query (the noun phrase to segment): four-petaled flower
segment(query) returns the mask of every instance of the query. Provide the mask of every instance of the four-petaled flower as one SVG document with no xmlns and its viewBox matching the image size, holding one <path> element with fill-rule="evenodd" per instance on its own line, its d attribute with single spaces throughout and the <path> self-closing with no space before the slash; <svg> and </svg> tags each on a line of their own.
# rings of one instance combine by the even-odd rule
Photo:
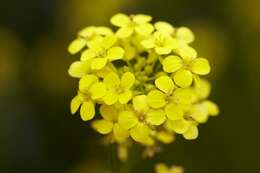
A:
<svg viewBox="0 0 260 173">
<path fill-rule="evenodd" d="M 187 89 L 177 88 L 174 84 L 174 83 L 170 77 L 166 76 L 161 76 L 155 80 L 155 84 L 158 89 L 150 91 L 147 96 L 147 100 L 149 105 L 153 108 L 160 108 L 164 107 L 164 109 L 169 120 L 177 120 L 182 118 L 184 114 L 184 111 L 185 107 L 191 103 L 192 99 L 192 95 L 191 91 Z"/>
<path fill-rule="evenodd" d="M 101 82 L 99 82 L 97 76 L 93 75 L 87 75 L 80 79 L 79 84 L 79 90 L 78 95 L 73 98 L 71 102 L 71 110 L 72 114 L 75 114 L 81 105 L 80 112 L 81 118 L 85 121 L 87 121 L 93 119 L 95 114 L 95 103 L 104 96 L 106 95 L 106 86 Z"/>
<path fill-rule="evenodd" d="M 119 125 L 118 120 L 118 115 L 121 109 L 122 109 L 122 105 L 111 105 L 113 106 L 106 105 L 102 105 L 100 108 L 100 113 L 103 119 L 98 120 L 94 120 L 92 123 L 92 127 L 102 134 L 108 134 L 112 133 L 111 137 L 112 136 L 113 136 L 115 141 L 121 143 L 125 142 L 128 137 L 129 137 L 129 133 L 128 130 Z"/>
<path fill-rule="evenodd" d="M 188 87 L 192 84 L 193 80 L 193 78 L 197 76 L 198 75 L 205 75 L 209 73 L 210 71 L 210 66 L 207 59 L 203 58 L 196 58 L 196 56 L 185 56 L 181 57 L 174 55 L 169 55 L 162 61 L 163 69 L 165 72 L 169 73 L 173 73 L 172 76 L 174 80 L 175 83 L 179 86 L 183 88 L 187 88 Z M 185 48 L 188 49 L 190 48 Z"/>
<path fill-rule="evenodd" d="M 138 95 L 133 98 L 133 108 L 128 108 L 130 109 L 121 112 L 118 120 L 120 125 L 130 131 L 130 134 L 133 139 L 138 142 L 148 145 L 152 145 L 154 142 L 152 138 L 150 137 L 151 133 L 152 129 L 151 131 L 150 125 L 155 125 L 157 126 L 163 124 L 166 119 L 165 112 L 161 109 L 154 109 L 150 108 L 147 102 L 147 96 L 145 95 Z"/>
<path fill-rule="evenodd" d="M 135 32 L 141 35 L 146 36 L 147 36 L 153 32 L 154 28 L 152 24 L 148 23 L 149 22 L 152 20 L 152 17 L 147 15 L 142 14 L 132 15 L 130 17 L 124 14 L 120 13 L 118 14 L 117 14 L 111 18 L 111 23 L 116 26 L 119 27 L 120 27 L 116 33 L 118 37 L 122 38 L 126 38 L 129 37 Z"/>
<path fill-rule="evenodd" d="M 173 38 L 168 34 L 164 32 L 162 32 L 156 31 L 152 36 L 147 39 L 142 41 L 141 43 L 144 48 L 149 49 L 154 49 L 154 50 L 157 54 L 162 55 L 170 54 L 172 51 L 172 50 L 177 48 L 179 43 L 178 42 L 177 40 Z"/>
<path fill-rule="evenodd" d="M 91 64 L 91 69 L 94 70 L 99 70 L 103 68 L 104 68 L 107 63 L 115 60 L 122 59 L 125 51 L 124 50 L 124 49 L 118 46 L 114 46 L 117 40 L 117 38 L 113 35 L 104 37 L 98 37 L 89 42 L 88 41 L 88 45 L 89 49 L 84 50 L 82 53 L 81 57 L 81 61 L 86 61 L 84 60 L 92 59 Z"/>
<path fill-rule="evenodd" d="M 135 81 L 135 77 L 131 72 L 127 72 L 122 75 L 121 80 L 119 77 L 116 73 L 112 72 L 111 72 L 104 77 L 104 82 L 108 90 L 106 95 L 103 99 L 104 101 L 107 105 L 111 105 L 119 101 L 119 103 L 124 104 L 128 103 L 132 98 L 133 94 L 131 88 L 134 85 Z"/>
</svg>

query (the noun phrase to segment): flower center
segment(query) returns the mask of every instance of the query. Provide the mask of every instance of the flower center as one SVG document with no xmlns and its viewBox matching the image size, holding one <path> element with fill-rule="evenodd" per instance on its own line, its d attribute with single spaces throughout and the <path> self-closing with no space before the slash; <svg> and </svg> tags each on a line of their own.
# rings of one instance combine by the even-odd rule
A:
<svg viewBox="0 0 260 173">
<path fill-rule="evenodd" d="M 119 86 L 115 88 L 115 92 L 118 94 L 120 94 L 124 93 L 124 89 L 121 87 Z"/>
</svg>

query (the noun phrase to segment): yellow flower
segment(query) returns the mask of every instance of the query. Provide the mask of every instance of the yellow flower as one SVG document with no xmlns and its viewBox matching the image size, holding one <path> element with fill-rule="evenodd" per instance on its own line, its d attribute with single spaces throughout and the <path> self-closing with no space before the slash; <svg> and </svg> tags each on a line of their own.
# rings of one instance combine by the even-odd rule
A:
<svg viewBox="0 0 260 173">
<path fill-rule="evenodd" d="M 152 24 L 148 23 L 149 22 L 152 20 L 152 17 L 147 15 L 142 14 L 132 15 L 130 17 L 124 14 L 120 13 L 119 13 L 115 15 L 110 20 L 112 24 L 118 27 L 120 27 L 116 33 L 119 38 L 123 38 L 130 37 L 134 32 L 140 34 L 140 35 L 144 35 L 146 36 L 152 33 L 154 29 Z"/>
<path fill-rule="evenodd" d="M 150 136 L 151 131 L 150 126 L 158 126 L 164 123 L 165 119 L 166 120 L 164 111 L 161 109 L 153 109 L 149 108 L 147 101 L 146 95 L 138 95 L 133 98 L 133 109 L 127 110 L 120 113 L 119 118 L 119 124 L 123 127 L 129 130 L 130 130 L 130 134 L 133 139 L 138 142 L 149 145 L 153 144 L 153 141 Z"/>
<path fill-rule="evenodd" d="M 170 77 L 166 76 L 161 76 L 155 80 L 155 83 L 156 87 L 160 90 L 153 90 L 148 93 L 147 98 L 148 104 L 153 108 L 160 108 L 164 107 L 164 109 L 168 118 L 172 120 L 177 120 L 182 118 L 184 113 L 183 106 L 187 105 L 191 103 L 192 95 L 192 93 L 188 90 L 179 88 L 175 89 L 176 87 L 174 83 Z"/>
<path fill-rule="evenodd" d="M 104 27 L 100 27 L 90 26 L 85 28 L 78 33 L 78 38 L 72 41 L 69 46 L 68 49 L 68 50 L 71 54 L 75 54 L 82 50 L 87 44 L 87 40 L 88 41 L 98 36 L 103 36 L 112 35 L 113 33 L 113 32 L 110 28 Z"/>
<path fill-rule="evenodd" d="M 184 171 L 182 167 L 178 166 L 173 166 L 169 167 L 165 164 L 163 163 L 159 163 L 155 165 L 155 169 L 156 173 L 183 173 Z"/>
<path fill-rule="evenodd" d="M 189 140 L 193 140 L 197 138 L 198 136 L 198 131 L 197 124 L 195 122 L 187 120 L 183 118 L 177 120 L 171 121 L 173 120 L 167 120 L 165 127 L 169 130 L 174 132 L 178 134 L 182 134 L 183 135 L 185 139 Z"/>
<path fill-rule="evenodd" d="M 108 61 L 109 62 L 123 58 L 124 53 L 124 49 L 120 48 L 122 47 L 114 46 L 115 42 L 116 44 L 117 39 L 115 36 L 111 35 L 112 36 L 107 36 L 103 38 L 97 38 L 89 42 L 88 45 L 89 48 L 82 52 L 81 61 L 92 59 L 91 64 L 91 69 L 94 70 L 99 70 L 105 67 Z"/>
<path fill-rule="evenodd" d="M 204 58 L 185 59 L 175 55 L 169 55 L 171 56 L 167 56 L 162 62 L 163 70 L 168 73 L 173 73 L 173 76 L 172 74 L 175 83 L 179 86 L 183 88 L 185 88 L 189 87 L 192 83 L 194 76 L 199 75 L 205 75 L 209 73 L 210 71 L 210 67 L 208 61 Z"/>
<path fill-rule="evenodd" d="M 208 120 L 209 116 L 217 116 L 219 114 L 219 110 L 217 105 L 214 103 L 208 100 L 193 105 L 192 106 L 189 111 L 189 116 L 193 119 L 199 123 L 204 123 Z"/>
<path fill-rule="evenodd" d="M 106 89 L 105 85 L 101 82 L 99 82 L 97 77 L 94 75 L 85 75 L 79 82 L 79 90 L 78 95 L 73 98 L 71 102 L 71 113 L 74 114 L 76 113 L 80 106 L 81 104 L 80 112 L 81 118 L 85 121 L 87 121 L 93 119 L 95 114 L 95 104 L 97 100 L 102 98 L 106 93 Z"/>
<path fill-rule="evenodd" d="M 135 81 L 135 77 L 131 72 L 127 72 L 123 74 L 121 80 L 119 77 L 116 73 L 111 72 L 104 77 L 104 82 L 106 86 L 108 89 L 106 96 L 103 99 L 104 101 L 107 105 L 111 105 L 119 101 L 119 103 L 124 104 L 128 103 L 132 98 L 132 92 L 131 87 L 134 85 Z"/>
<path fill-rule="evenodd" d="M 151 37 L 147 39 L 142 41 L 141 43 L 143 47 L 149 50 L 150 49 L 154 49 L 157 54 L 162 55 L 170 54 L 172 51 L 174 49 L 178 47 L 178 41 L 173 38 L 168 34 L 164 32 L 162 32 L 156 31 Z"/>
<path fill-rule="evenodd" d="M 118 121 L 118 114 L 122 107 L 114 105 L 111 106 L 102 104 L 100 108 L 100 113 L 103 119 L 99 120 L 96 120 L 92 122 L 92 127 L 100 133 L 103 134 L 107 134 L 112 133 L 114 139 L 119 143 L 125 142 L 129 136 L 129 131 L 124 128 L 123 128 L 117 123 Z"/>
</svg>

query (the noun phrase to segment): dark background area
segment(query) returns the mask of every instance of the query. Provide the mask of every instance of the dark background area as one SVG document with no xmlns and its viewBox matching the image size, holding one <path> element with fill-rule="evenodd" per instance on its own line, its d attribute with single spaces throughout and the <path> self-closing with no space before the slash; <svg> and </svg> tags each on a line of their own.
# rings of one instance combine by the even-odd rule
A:
<svg viewBox="0 0 260 173">
<path fill-rule="evenodd" d="M 81 173 L 85 172 L 96 173 L 101 173 L 108 161 L 108 148 L 98 145 L 100 136 L 91 130 L 85 122 L 81 121 L 78 115 L 74 116 L 70 115 L 69 108 L 70 99 L 75 95 L 77 81 L 68 77 L 67 70 L 69 65 L 76 59 L 67 53 L 67 46 L 81 28 L 88 25 L 109 25 L 109 18 L 117 12 L 132 13 L 144 13 L 152 15 L 155 21 L 160 20 L 165 20 L 176 26 L 188 26 L 194 31 L 196 38 L 194 45 L 200 55 L 210 59 L 212 66 L 212 72 L 209 78 L 212 83 L 212 90 L 211 99 L 218 103 L 221 112 L 219 117 L 212 118 L 205 124 L 200 126 L 200 137 L 194 141 L 188 141 L 179 136 L 175 143 L 164 147 L 164 151 L 151 160 L 141 160 L 131 172 L 152 172 L 153 164 L 159 162 L 182 165 L 187 173 L 260 173 L 260 167 L 260 113 L 259 109 L 260 105 L 260 58 L 259 54 L 260 46 L 260 0 L 254 0 L 210 0 L 94 0 L 0 0 L 0 130 L 0 173 L 16 173 L 20 172 L 35 173 Z"/>
</svg>

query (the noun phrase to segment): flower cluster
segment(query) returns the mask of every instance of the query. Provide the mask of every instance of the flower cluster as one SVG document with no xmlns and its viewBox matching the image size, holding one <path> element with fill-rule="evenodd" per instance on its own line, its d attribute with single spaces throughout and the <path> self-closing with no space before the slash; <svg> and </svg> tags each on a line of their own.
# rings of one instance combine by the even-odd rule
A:
<svg viewBox="0 0 260 173">
<path fill-rule="evenodd" d="M 199 57 L 195 49 L 190 45 L 194 40 L 194 36 L 191 30 L 186 27 L 179 27 L 177 28 L 166 22 L 161 21 L 151 24 L 152 17 L 147 15 L 141 14 L 127 16 L 120 13 L 113 16 L 110 20 L 112 24 L 119 28 L 114 32 L 109 27 L 99 26 L 93 26 L 87 27 L 79 32 L 77 38 L 71 42 L 68 49 L 71 54 L 80 53 L 80 60 L 73 62 L 68 71 L 71 77 L 79 78 L 79 85 L 77 95 L 71 100 L 71 111 L 74 115 L 79 109 L 82 120 L 87 121 L 91 121 L 91 126 L 99 133 L 107 136 L 111 141 L 122 145 L 130 141 L 134 141 L 150 147 L 155 146 L 160 143 L 168 144 L 174 141 L 176 134 L 181 134 L 185 139 L 189 140 L 196 139 L 198 135 L 198 125 L 206 122 L 209 116 L 216 116 L 218 113 L 218 108 L 216 104 L 207 99 L 210 92 L 210 85 L 207 80 L 201 77 L 210 73 L 210 66 L 207 59 Z"/>
</svg>

